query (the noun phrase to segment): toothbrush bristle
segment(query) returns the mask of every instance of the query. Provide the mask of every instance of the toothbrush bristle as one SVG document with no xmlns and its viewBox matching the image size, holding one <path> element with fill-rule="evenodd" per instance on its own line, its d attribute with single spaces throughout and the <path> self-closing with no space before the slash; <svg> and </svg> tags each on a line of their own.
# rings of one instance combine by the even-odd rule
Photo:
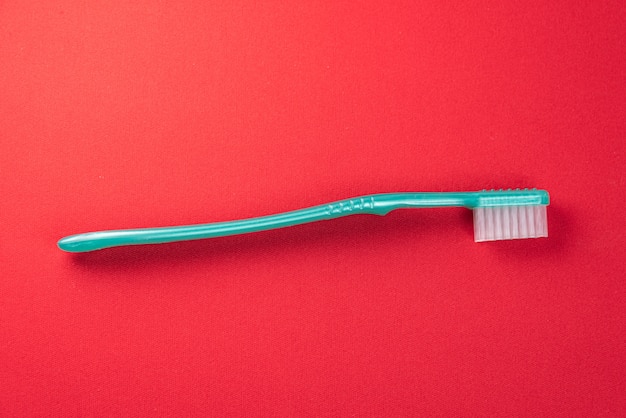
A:
<svg viewBox="0 0 626 418">
<path fill-rule="evenodd" d="M 547 223 L 547 206 L 543 205 L 530 205 L 526 206 L 503 206 L 474 208 L 474 226 L 475 242 L 515 239 L 546 237 L 548 236 Z"/>
</svg>

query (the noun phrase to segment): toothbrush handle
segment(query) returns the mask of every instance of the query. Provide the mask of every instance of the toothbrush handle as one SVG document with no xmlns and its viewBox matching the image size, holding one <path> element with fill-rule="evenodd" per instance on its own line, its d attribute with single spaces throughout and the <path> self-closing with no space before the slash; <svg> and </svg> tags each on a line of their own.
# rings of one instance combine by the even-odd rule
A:
<svg viewBox="0 0 626 418">
<path fill-rule="evenodd" d="M 369 214 L 384 215 L 392 210 L 400 208 L 421 207 L 464 206 L 470 193 L 394 193 L 363 196 L 278 214 L 233 221 L 194 225 L 166 227 L 100 231 L 73 235 L 61 239 L 58 243 L 60 249 L 71 252 L 84 252 L 119 246 L 164 243 L 218 237 L 262 231 L 335 218 L 356 214 Z"/>
</svg>

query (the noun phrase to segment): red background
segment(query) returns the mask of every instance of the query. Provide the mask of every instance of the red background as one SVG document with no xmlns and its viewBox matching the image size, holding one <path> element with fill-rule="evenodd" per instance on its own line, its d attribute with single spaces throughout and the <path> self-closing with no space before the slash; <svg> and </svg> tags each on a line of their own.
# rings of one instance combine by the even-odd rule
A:
<svg viewBox="0 0 626 418">
<path fill-rule="evenodd" d="M 413 415 L 624 416 L 626 412 L 626 301 L 624 219 L 626 99 L 626 9 L 621 2 L 467 2 L 450 6 L 437 1 L 162 2 L 68 1 L 1 1 L 0 11 L 0 415 L 115 416 L 402 416 Z M 385 217 L 359 216 L 245 236 L 165 245 L 113 249 L 82 255 L 63 254 L 54 243 L 64 235 L 101 229 L 200 223 L 274 213 L 373 192 L 468 190 L 494 187 L 536 187 L 550 190 L 549 239 L 474 244 L 469 210 L 453 209 L 394 212 Z"/>
</svg>

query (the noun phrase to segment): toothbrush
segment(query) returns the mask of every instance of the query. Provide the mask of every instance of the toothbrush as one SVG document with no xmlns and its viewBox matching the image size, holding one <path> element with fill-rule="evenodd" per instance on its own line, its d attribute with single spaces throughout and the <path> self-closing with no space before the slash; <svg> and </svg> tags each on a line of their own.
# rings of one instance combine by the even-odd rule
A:
<svg viewBox="0 0 626 418">
<path fill-rule="evenodd" d="M 549 195 L 547 191 L 534 189 L 510 189 L 470 192 L 443 192 L 391 193 L 367 195 L 283 213 L 240 220 L 193 225 L 134 229 L 111 230 L 85 233 L 64 237 L 58 241 L 58 247 L 62 250 L 70 252 L 85 252 L 126 245 L 156 244 L 219 237 L 255 232 L 274 229 L 357 214 L 368 214 L 385 215 L 394 209 L 413 208 L 464 207 L 474 211 L 474 237 L 476 242 L 511 239 L 547 237 L 547 206 L 549 202 Z"/>
</svg>

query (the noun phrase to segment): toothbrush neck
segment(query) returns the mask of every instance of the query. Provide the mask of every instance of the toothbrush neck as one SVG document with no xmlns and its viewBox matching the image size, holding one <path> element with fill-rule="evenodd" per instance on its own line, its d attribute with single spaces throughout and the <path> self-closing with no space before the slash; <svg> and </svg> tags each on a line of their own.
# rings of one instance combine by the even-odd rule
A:
<svg viewBox="0 0 626 418">
<path fill-rule="evenodd" d="M 420 192 L 418 193 L 403 193 L 381 194 L 371 196 L 375 213 L 383 215 L 395 209 L 408 208 L 425 208 L 448 207 L 464 207 L 471 208 L 475 206 L 475 195 L 471 192 Z"/>
</svg>

